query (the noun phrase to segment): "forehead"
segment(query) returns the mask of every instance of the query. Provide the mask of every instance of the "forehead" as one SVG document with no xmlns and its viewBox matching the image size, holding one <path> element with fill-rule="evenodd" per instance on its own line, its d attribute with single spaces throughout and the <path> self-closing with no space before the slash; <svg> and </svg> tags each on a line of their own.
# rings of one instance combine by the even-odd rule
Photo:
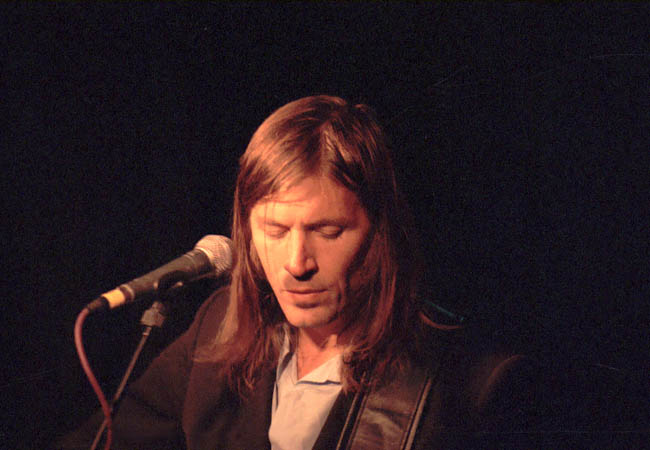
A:
<svg viewBox="0 0 650 450">
<path fill-rule="evenodd" d="M 331 218 L 353 218 L 365 212 L 358 199 L 354 193 L 337 182 L 326 176 L 309 176 L 292 185 L 258 201 L 250 212 L 253 217 L 262 215 L 276 219 L 288 219 L 302 218 L 316 221 Z"/>
</svg>

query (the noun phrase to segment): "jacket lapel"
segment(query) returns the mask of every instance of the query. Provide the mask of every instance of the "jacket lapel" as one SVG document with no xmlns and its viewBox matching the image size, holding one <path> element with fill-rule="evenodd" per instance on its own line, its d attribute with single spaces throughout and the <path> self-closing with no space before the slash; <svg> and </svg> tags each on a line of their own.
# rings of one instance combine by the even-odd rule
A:
<svg viewBox="0 0 650 450">
<path fill-rule="evenodd" d="M 187 395 L 184 426 L 188 440 L 188 448 L 199 450 L 230 449 L 234 450 L 249 449 L 270 449 L 268 430 L 270 425 L 272 396 L 275 371 L 270 369 L 264 373 L 256 389 L 244 399 L 224 386 L 224 382 L 215 374 L 218 372 L 214 366 L 203 365 L 195 368 Z"/>
<path fill-rule="evenodd" d="M 349 410 L 353 402 L 354 394 L 346 394 L 341 392 L 332 407 L 324 425 L 314 445 L 313 450 L 331 450 L 336 449 L 341 433 L 344 428 Z"/>
<path fill-rule="evenodd" d="M 247 449 L 271 449 L 268 437 L 268 431 L 270 427 L 271 420 L 272 398 L 275 375 L 275 371 L 268 371 L 260 381 L 255 391 L 250 396 L 243 400 L 240 406 L 238 415 L 232 425 L 233 426 L 232 433 L 230 433 L 232 445 L 226 447 L 234 450 Z"/>
</svg>

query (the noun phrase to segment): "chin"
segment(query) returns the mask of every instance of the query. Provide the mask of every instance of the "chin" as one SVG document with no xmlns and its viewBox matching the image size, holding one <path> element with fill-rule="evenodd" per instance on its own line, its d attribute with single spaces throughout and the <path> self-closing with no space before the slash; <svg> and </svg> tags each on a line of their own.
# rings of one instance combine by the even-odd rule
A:
<svg viewBox="0 0 650 450">
<path fill-rule="evenodd" d="M 297 328 L 308 329 L 313 328 L 317 328 L 329 325 L 333 320 L 329 320 L 321 319 L 323 320 L 311 319 L 297 319 L 295 320 L 287 320 L 291 325 Z"/>
<path fill-rule="evenodd" d="M 293 327 L 307 329 L 323 327 L 330 325 L 336 320 L 336 312 L 312 311 L 307 312 L 305 311 L 298 312 L 300 313 L 290 315 L 286 315 L 288 321 Z"/>
</svg>

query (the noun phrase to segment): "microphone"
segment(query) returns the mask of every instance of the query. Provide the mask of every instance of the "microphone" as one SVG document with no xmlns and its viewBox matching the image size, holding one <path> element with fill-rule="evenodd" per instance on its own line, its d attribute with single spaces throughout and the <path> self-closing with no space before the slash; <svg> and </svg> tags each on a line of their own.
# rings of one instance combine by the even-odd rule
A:
<svg viewBox="0 0 650 450">
<path fill-rule="evenodd" d="M 91 312 L 103 309 L 113 309 L 127 303 L 131 303 L 141 297 L 156 291 L 163 286 L 166 288 L 178 283 L 190 282 L 205 277 L 219 277 L 231 269 L 232 263 L 232 243 L 230 239 L 224 236 L 212 235 L 207 235 L 197 242 L 194 249 L 174 260 L 144 275 L 103 294 L 85 307 Z"/>
</svg>

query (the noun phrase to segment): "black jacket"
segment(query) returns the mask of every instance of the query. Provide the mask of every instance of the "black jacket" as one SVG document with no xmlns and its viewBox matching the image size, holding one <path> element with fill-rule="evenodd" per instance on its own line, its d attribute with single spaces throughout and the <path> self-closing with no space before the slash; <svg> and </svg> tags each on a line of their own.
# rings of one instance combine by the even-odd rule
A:
<svg viewBox="0 0 650 450">
<path fill-rule="evenodd" d="M 315 444 L 314 449 L 357 448 L 404 448 L 405 442 L 389 442 L 395 424 L 391 409 L 401 397 L 401 390 L 411 388 L 415 379 L 430 379 L 425 401 L 416 417 L 406 417 L 407 421 L 414 429 L 413 449 L 524 448 L 562 448 L 589 447 L 610 448 L 607 439 L 614 443 L 631 436 L 617 433 L 602 434 L 603 426 L 571 416 L 574 406 L 565 383 L 549 383 L 550 373 L 529 357 L 479 350 L 454 332 L 432 330 L 430 351 L 385 385 L 380 393 L 366 393 L 356 397 L 340 393 Z M 202 305 L 189 329 L 157 357 L 143 375 L 127 391 L 113 422 L 115 449 L 269 449 L 268 433 L 271 417 L 271 403 L 275 371 L 267 372 L 253 394 L 244 400 L 232 392 L 218 376 L 216 367 L 211 364 L 193 362 L 194 350 L 213 339 L 225 312 L 227 292 L 222 290 L 217 292 Z M 99 414 L 84 426 L 61 441 L 56 448 L 88 448 L 101 421 Z M 643 440 L 648 435 L 636 433 L 632 438 Z M 361 422 L 359 410 L 365 412 Z"/>
</svg>

